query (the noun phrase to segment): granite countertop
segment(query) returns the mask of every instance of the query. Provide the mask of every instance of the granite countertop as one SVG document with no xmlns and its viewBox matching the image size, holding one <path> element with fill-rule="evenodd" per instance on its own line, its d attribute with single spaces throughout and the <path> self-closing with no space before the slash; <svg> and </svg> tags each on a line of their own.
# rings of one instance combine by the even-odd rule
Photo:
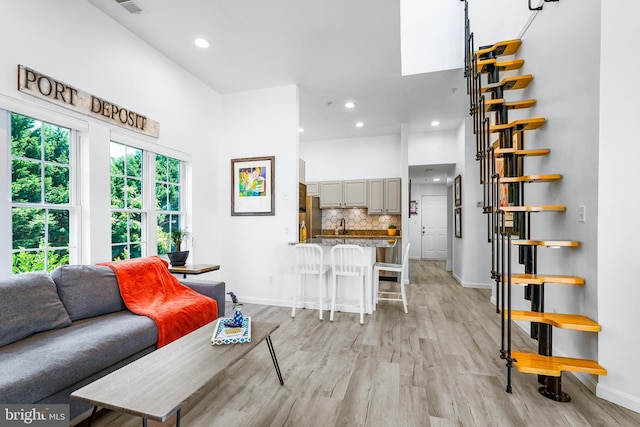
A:
<svg viewBox="0 0 640 427">
<path fill-rule="evenodd" d="M 340 244 L 352 244 L 364 247 L 391 248 L 397 244 L 397 235 L 392 238 L 375 237 L 367 236 L 362 236 L 354 238 L 348 235 L 344 236 L 338 236 L 332 235 L 331 237 L 327 236 L 324 236 L 307 239 L 306 243 L 317 244 L 321 246 L 334 246 Z M 299 242 L 293 242 L 289 245 L 294 245 Z"/>
</svg>

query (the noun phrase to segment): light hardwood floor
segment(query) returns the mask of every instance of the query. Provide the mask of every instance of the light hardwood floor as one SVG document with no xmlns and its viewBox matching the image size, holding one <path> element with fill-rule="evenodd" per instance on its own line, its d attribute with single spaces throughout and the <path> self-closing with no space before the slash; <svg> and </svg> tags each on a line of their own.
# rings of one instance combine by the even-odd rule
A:
<svg viewBox="0 0 640 427">
<path fill-rule="evenodd" d="M 276 426 L 394 426 L 440 427 L 448 426 L 640 426 L 640 414 L 599 399 L 570 374 L 563 375 L 563 390 L 573 396 L 570 403 L 556 403 L 539 395 L 536 376 L 513 372 L 513 394 L 505 393 L 506 375 L 505 362 L 499 358 L 500 340 L 500 324 L 488 290 L 462 288 L 445 269 L 442 261 L 412 261 L 412 283 L 408 286 L 409 314 L 403 314 L 401 303 L 381 301 L 376 312 L 365 317 L 365 325 L 358 324 L 358 314 L 336 313 L 335 322 L 317 320 L 317 310 L 298 310 L 295 319 L 290 318 L 290 308 L 245 304 L 244 313 L 256 319 L 280 322 L 281 326 L 272 337 L 284 378 L 284 387 L 279 384 L 266 345 L 257 348 L 228 371 L 226 375 L 183 406 L 182 425 L 195 427 Z M 141 419 L 102 410 L 94 427 L 139 427 Z M 515 327 L 514 344 L 518 349 L 534 351 L 534 344 L 527 334 Z"/>
</svg>

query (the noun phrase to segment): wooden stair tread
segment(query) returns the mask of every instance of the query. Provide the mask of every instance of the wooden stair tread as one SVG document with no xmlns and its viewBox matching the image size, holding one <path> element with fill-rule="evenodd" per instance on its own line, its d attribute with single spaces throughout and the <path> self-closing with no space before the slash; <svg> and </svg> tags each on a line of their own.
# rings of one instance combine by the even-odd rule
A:
<svg viewBox="0 0 640 427">
<path fill-rule="evenodd" d="M 520 239 L 516 240 L 512 240 L 511 242 L 513 245 L 526 246 L 535 246 L 558 247 L 579 247 L 582 243 L 575 241 L 548 240 L 529 240 Z"/>
<path fill-rule="evenodd" d="M 551 182 L 560 180 L 563 177 L 559 174 L 550 174 L 546 175 L 529 175 L 514 177 L 504 177 L 500 178 L 500 183 L 514 183 L 525 182 L 529 183 L 534 182 Z"/>
<path fill-rule="evenodd" d="M 533 79 L 533 75 L 529 74 L 524 75 L 520 75 L 507 77 L 497 83 L 490 84 L 482 87 L 482 92 L 489 92 L 501 87 L 505 90 L 512 90 L 521 89 L 527 87 Z"/>
<path fill-rule="evenodd" d="M 494 133 L 509 129 L 512 129 L 516 131 L 524 131 L 537 129 L 546 123 L 546 119 L 541 117 L 534 117 L 536 118 L 531 118 L 516 120 L 512 122 L 504 124 L 495 124 L 490 126 L 491 133 Z"/>
<path fill-rule="evenodd" d="M 575 276 L 544 274 L 536 274 L 519 273 L 510 275 L 512 284 L 522 284 L 541 285 L 545 283 L 567 284 L 574 285 L 584 285 L 585 281 L 584 278 Z"/>
<path fill-rule="evenodd" d="M 566 206 L 562 205 L 541 205 L 539 206 L 503 206 L 499 208 L 505 212 L 562 212 L 566 211 Z"/>
<path fill-rule="evenodd" d="M 536 104 L 537 100 L 533 99 L 524 100 L 516 101 L 506 102 L 504 98 L 497 98 L 495 99 L 489 99 L 484 101 L 485 107 L 485 112 L 493 111 L 497 110 L 502 107 L 504 107 L 508 110 L 518 109 L 529 108 Z"/>
<path fill-rule="evenodd" d="M 496 56 L 507 55 L 511 55 L 515 53 L 519 48 L 521 44 L 521 40 L 517 39 L 512 40 L 500 41 L 491 46 L 482 47 L 476 51 L 477 56 L 480 60 L 486 58 L 488 54 L 492 53 Z"/>
<path fill-rule="evenodd" d="M 548 324 L 559 328 L 590 332 L 597 332 L 601 331 L 601 325 L 586 316 L 574 314 L 556 313 L 542 313 L 530 311 L 516 310 L 511 311 L 512 320 L 518 320 Z"/>
<path fill-rule="evenodd" d="M 511 356 L 516 359 L 515 365 L 520 372 L 558 377 L 561 376 L 561 371 L 582 372 L 597 375 L 607 375 L 607 371 L 595 361 L 584 359 L 572 358 L 553 356 L 545 356 L 532 353 L 516 352 L 512 352 Z"/>
<path fill-rule="evenodd" d="M 501 157 L 509 154 L 523 156 L 540 156 L 549 154 L 550 150 L 546 148 L 540 149 L 519 150 L 514 148 L 497 148 L 493 150 L 495 155 Z"/>
<path fill-rule="evenodd" d="M 501 71 L 508 71 L 520 69 L 524 63 L 524 59 L 515 59 L 507 61 L 499 62 L 494 58 L 487 59 L 482 59 L 477 62 L 477 67 L 478 73 L 485 73 L 489 72 L 491 67 L 494 67 Z"/>
</svg>

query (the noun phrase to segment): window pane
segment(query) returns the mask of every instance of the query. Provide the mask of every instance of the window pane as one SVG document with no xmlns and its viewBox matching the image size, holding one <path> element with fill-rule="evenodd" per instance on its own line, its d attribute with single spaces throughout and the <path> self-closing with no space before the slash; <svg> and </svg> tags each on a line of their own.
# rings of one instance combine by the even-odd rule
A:
<svg viewBox="0 0 640 427">
<path fill-rule="evenodd" d="M 12 151 L 11 152 L 13 156 L 20 157 L 25 157 L 35 159 L 42 159 L 41 140 L 41 122 L 28 117 L 21 116 L 16 114 L 11 114 Z"/>
<path fill-rule="evenodd" d="M 130 213 L 129 216 L 129 242 L 142 242 L 142 219 L 140 213 Z"/>
<path fill-rule="evenodd" d="M 121 209 L 125 207 L 124 181 L 124 178 L 120 177 L 112 176 L 111 179 L 111 207 Z"/>
<path fill-rule="evenodd" d="M 156 183 L 156 209 L 163 211 L 169 210 L 168 194 L 167 185 L 162 183 Z"/>
<path fill-rule="evenodd" d="M 36 250 L 32 251 L 26 251 L 14 252 L 12 258 L 12 270 L 14 274 L 24 273 L 25 272 L 44 271 L 46 264 L 46 254 L 44 250 Z"/>
<path fill-rule="evenodd" d="M 64 166 L 45 165 L 45 203 L 64 204 L 69 204 L 69 168 Z"/>
<path fill-rule="evenodd" d="M 126 207 L 130 209 L 142 209 L 142 180 L 130 178 L 127 178 L 126 195 L 127 193 Z"/>
<path fill-rule="evenodd" d="M 170 185 L 168 186 L 169 198 L 169 210 L 174 211 L 179 211 L 180 209 L 180 187 L 176 185 Z"/>
<path fill-rule="evenodd" d="M 52 250 L 47 252 L 47 271 L 51 272 L 54 269 L 59 266 L 69 264 L 69 249 L 60 249 L 58 250 Z"/>
<path fill-rule="evenodd" d="M 125 155 L 126 151 L 126 146 L 112 142 L 110 146 L 111 166 L 111 175 L 124 175 L 125 171 L 124 164 Z"/>
<path fill-rule="evenodd" d="M 130 258 L 138 258 L 142 257 L 142 246 L 139 244 L 133 244 L 131 245 L 130 246 Z"/>
<path fill-rule="evenodd" d="M 116 245 L 112 247 L 112 261 L 127 259 L 129 258 L 129 252 L 126 245 Z"/>
<path fill-rule="evenodd" d="M 171 231 L 176 230 L 180 230 L 180 216 L 176 214 L 159 214 L 158 217 L 157 232 L 158 250 L 158 254 L 164 254 L 176 250 L 170 239 Z"/>
<path fill-rule="evenodd" d="M 132 177 L 142 177 L 142 150 L 131 148 L 133 147 L 127 147 L 127 155 L 126 159 L 127 163 L 126 168 L 126 175 Z"/>
<path fill-rule="evenodd" d="M 111 219 L 112 243 L 124 243 L 128 241 L 128 235 L 127 222 L 128 216 L 126 212 L 112 212 Z"/>
<path fill-rule="evenodd" d="M 69 146 L 70 130 L 46 123 L 43 126 L 45 150 L 45 161 L 54 162 L 61 164 L 69 164 Z"/>
<path fill-rule="evenodd" d="M 12 159 L 12 202 L 36 203 L 40 203 L 42 198 L 41 191 L 42 186 L 41 171 L 41 163 L 27 160 Z"/>
<path fill-rule="evenodd" d="M 168 169 L 169 173 L 168 182 L 175 183 L 180 183 L 180 162 L 178 159 L 172 158 L 168 158 Z"/>
<path fill-rule="evenodd" d="M 167 170 L 167 157 L 165 156 L 160 155 L 156 155 L 156 180 L 159 181 L 167 181 L 168 177 Z"/>
<path fill-rule="evenodd" d="M 23 248 L 30 249 L 36 249 L 44 244 L 45 232 L 45 209 L 23 208 L 14 207 L 12 210 L 12 238 L 14 250 Z"/>
<path fill-rule="evenodd" d="M 49 221 L 47 230 L 48 232 L 48 247 L 68 247 L 70 242 L 69 237 L 69 210 L 58 210 L 50 209 L 48 219 Z"/>
</svg>

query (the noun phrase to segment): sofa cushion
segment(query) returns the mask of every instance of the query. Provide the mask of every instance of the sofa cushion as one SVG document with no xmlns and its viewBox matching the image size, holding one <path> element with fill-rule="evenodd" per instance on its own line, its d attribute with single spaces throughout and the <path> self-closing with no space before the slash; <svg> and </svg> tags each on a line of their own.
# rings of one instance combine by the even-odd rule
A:
<svg viewBox="0 0 640 427">
<path fill-rule="evenodd" d="M 109 267 L 90 265 L 65 265 L 52 270 L 51 276 L 57 287 L 61 299 L 70 317 L 74 321 L 120 311 L 126 308 L 120 294 L 118 284 L 115 274 Z"/>
<path fill-rule="evenodd" d="M 151 346 L 157 342 L 157 328 L 152 320 L 144 316 L 136 315 L 127 310 L 94 318 L 77 321 L 67 328 L 43 332 L 1 348 L 0 349 L 0 403 L 34 403 Z"/>
<path fill-rule="evenodd" d="M 38 332 L 64 327 L 71 324 L 70 318 L 58 295 L 55 284 L 48 274 L 43 272 L 26 273 L 0 279 L 0 347 L 12 343 Z"/>
</svg>

